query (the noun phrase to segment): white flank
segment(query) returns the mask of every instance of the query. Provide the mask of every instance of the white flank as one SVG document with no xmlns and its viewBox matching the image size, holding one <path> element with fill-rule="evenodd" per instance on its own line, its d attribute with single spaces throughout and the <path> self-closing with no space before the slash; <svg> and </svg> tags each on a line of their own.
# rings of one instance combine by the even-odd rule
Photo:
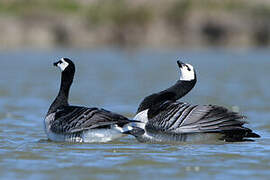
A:
<svg viewBox="0 0 270 180">
<path fill-rule="evenodd" d="M 57 66 L 62 70 L 60 71 L 64 71 L 69 64 L 69 63 L 64 60 L 64 58 L 61 58 L 61 63 L 58 63 Z"/>
<path fill-rule="evenodd" d="M 195 74 L 193 66 L 189 64 L 184 64 L 187 66 L 182 66 L 184 67 L 180 68 L 181 73 L 180 76 L 180 80 L 185 81 L 190 81 L 195 79 Z"/>
<path fill-rule="evenodd" d="M 116 129 L 94 129 L 92 130 L 84 131 L 82 135 L 83 142 L 93 143 L 94 142 L 108 142 L 119 138 L 123 136 L 123 134 Z"/>
</svg>

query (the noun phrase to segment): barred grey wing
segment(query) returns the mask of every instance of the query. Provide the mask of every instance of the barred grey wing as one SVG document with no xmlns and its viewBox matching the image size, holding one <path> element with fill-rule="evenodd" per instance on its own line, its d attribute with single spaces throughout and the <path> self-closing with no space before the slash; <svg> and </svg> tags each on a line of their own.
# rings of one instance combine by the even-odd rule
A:
<svg viewBox="0 0 270 180">
<path fill-rule="evenodd" d="M 146 125 L 146 129 L 152 131 L 165 131 L 171 133 L 186 133 L 209 132 L 220 132 L 228 130 L 241 130 L 241 129 L 245 130 L 248 129 L 241 126 L 246 122 L 242 121 L 245 117 L 237 113 L 229 111 L 229 110 L 223 107 L 210 105 L 192 105 L 184 103 L 178 102 L 174 102 L 167 106 L 167 108 L 162 111 L 156 116 L 149 120 L 148 124 Z"/>
<path fill-rule="evenodd" d="M 110 126 L 111 125 L 116 124 L 120 126 L 122 126 L 125 124 L 129 123 L 129 120 L 123 116 L 111 112 L 103 109 L 93 108 L 80 107 L 74 106 L 64 106 L 66 107 L 62 107 L 56 112 L 55 116 L 55 120 L 52 124 L 51 126 L 51 130 L 56 133 L 73 133 L 85 130 L 97 128 L 105 128 Z"/>
</svg>

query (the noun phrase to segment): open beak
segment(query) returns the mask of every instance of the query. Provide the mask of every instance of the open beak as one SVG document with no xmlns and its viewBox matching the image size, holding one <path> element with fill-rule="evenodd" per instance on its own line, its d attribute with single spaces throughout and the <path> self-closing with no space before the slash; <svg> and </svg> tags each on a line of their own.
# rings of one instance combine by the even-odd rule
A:
<svg viewBox="0 0 270 180">
<path fill-rule="evenodd" d="M 62 62 L 60 61 L 53 63 L 54 66 L 58 66 L 58 63 Z"/>
<path fill-rule="evenodd" d="M 182 68 L 186 65 L 184 63 L 178 60 L 177 63 L 180 69 L 181 68 Z"/>
</svg>

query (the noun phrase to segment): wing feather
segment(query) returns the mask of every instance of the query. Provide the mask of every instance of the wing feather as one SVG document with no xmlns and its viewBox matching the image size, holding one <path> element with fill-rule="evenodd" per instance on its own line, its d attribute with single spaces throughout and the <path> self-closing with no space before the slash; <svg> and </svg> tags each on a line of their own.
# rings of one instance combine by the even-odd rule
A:
<svg viewBox="0 0 270 180">
<path fill-rule="evenodd" d="M 59 108 L 55 114 L 55 119 L 52 123 L 51 126 L 51 130 L 56 133 L 62 133 L 66 134 L 73 133 L 85 130 L 97 128 L 108 127 L 111 125 L 116 124 L 120 126 L 122 126 L 126 124 L 131 122 L 129 119 L 121 115 L 102 109 L 94 108 L 90 108 L 74 106 L 66 106 Z"/>
<path fill-rule="evenodd" d="M 186 103 L 176 102 L 167 102 L 166 108 L 163 107 L 162 111 L 154 117 L 151 118 L 146 125 L 146 130 L 151 132 L 152 131 L 161 131 L 169 133 L 186 133 L 209 132 L 217 132 L 236 131 L 240 131 L 251 132 L 251 130 L 242 126 L 247 122 L 242 120 L 246 117 L 234 112 L 230 111 L 224 107 L 212 105 L 191 105 Z"/>
</svg>

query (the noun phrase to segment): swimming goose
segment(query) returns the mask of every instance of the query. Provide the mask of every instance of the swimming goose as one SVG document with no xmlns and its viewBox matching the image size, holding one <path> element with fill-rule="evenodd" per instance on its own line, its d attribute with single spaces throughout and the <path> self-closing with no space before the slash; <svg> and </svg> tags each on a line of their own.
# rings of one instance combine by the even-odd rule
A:
<svg viewBox="0 0 270 180">
<path fill-rule="evenodd" d="M 79 142 L 105 142 L 120 138 L 123 134 L 127 134 L 133 130 L 131 124 L 132 121 L 121 115 L 108 111 L 104 109 L 100 109 L 95 107 L 90 108 L 78 106 L 71 106 L 68 102 L 70 86 L 72 84 L 75 72 L 75 65 L 69 58 L 63 58 L 54 64 L 54 66 L 58 66 L 62 72 L 61 77 L 61 83 L 59 92 L 56 98 L 51 105 L 45 118 L 44 123 L 45 131 L 49 139 L 54 141 Z"/>
<path fill-rule="evenodd" d="M 192 104 L 176 101 L 180 98 L 187 94 L 196 84 L 196 74 L 193 66 L 179 61 L 177 61 L 180 71 L 180 79 L 174 85 L 167 89 L 158 93 L 155 93 L 145 98 L 144 99 L 139 106 L 137 113 L 134 119 L 144 123 L 136 123 L 136 126 L 144 129 L 144 132 L 135 135 L 137 139 L 142 142 L 201 142 L 210 140 L 239 141 L 247 140 L 247 138 L 256 138 L 261 137 L 257 134 L 251 131 L 251 129 L 244 127 L 245 121 L 242 121 L 245 117 L 235 112 L 233 112 L 224 107 L 213 105 L 190 105 Z"/>
</svg>

